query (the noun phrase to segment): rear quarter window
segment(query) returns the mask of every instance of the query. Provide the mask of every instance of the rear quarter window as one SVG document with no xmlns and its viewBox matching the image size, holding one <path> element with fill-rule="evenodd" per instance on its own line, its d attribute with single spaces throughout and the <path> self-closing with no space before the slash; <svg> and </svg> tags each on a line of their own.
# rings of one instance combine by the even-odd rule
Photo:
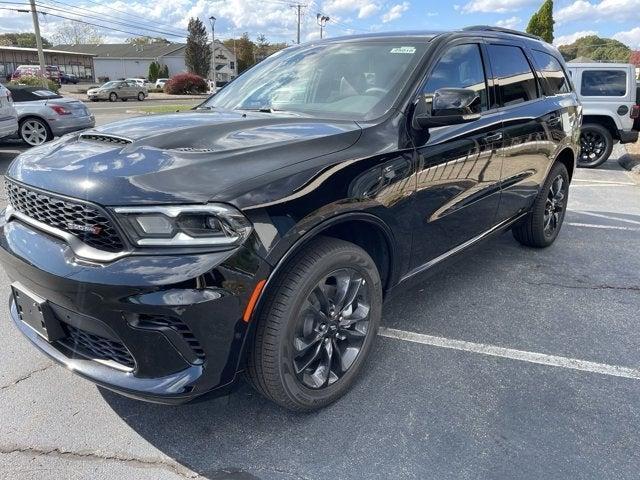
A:
<svg viewBox="0 0 640 480">
<path fill-rule="evenodd" d="M 627 76 L 625 71 L 621 70 L 586 70 L 582 72 L 581 85 L 581 96 L 602 96 L 621 97 L 626 95 L 627 83 Z"/>
<path fill-rule="evenodd" d="M 536 63 L 541 72 L 544 81 L 545 93 L 548 95 L 554 95 L 568 93 L 571 91 L 570 82 L 565 73 L 559 61 L 553 55 L 537 50 L 532 50 L 533 56 Z"/>
</svg>

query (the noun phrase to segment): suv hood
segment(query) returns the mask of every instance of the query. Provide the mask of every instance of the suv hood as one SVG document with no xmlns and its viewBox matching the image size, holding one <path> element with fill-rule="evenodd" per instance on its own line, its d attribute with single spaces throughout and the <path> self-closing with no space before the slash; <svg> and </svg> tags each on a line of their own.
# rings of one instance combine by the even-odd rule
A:
<svg viewBox="0 0 640 480">
<path fill-rule="evenodd" d="M 104 205 L 122 205 L 164 203 L 204 203 L 221 192 L 242 182 L 283 167 L 348 148 L 359 139 L 361 128 L 353 121 L 328 121 L 290 115 L 249 112 L 194 111 L 186 113 L 132 118 L 75 134 L 30 150 L 18 156 L 8 169 L 8 176 L 25 184 L 72 197 L 89 200 Z"/>
</svg>

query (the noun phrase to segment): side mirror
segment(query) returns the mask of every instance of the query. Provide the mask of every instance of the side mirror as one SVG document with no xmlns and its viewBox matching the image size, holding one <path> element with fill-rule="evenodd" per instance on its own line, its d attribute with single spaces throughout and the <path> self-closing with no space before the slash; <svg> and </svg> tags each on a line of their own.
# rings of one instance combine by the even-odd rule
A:
<svg viewBox="0 0 640 480">
<path fill-rule="evenodd" d="M 431 110 L 423 113 L 417 112 L 414 118 L 414 124 L 418 127 L 424 129 L 433 127 L 460 124 L 474 121 L 480 118 L 480 114 L 474 113 L 473 109 L 480 101 L 480 97 L 474 90 L 458 88 L 443 88 L 435 91 L 430 103 Z"/>
</svg>

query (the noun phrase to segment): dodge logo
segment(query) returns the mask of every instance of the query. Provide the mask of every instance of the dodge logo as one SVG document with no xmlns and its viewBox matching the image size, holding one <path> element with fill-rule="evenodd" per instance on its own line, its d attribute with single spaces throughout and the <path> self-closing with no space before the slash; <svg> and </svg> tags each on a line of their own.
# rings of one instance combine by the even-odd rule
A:
<svg viewBox="0 0 640 480">
<path fill-rule="evenodd" d="M 81 231 L 93 234 L 94 235 L 99 235 L 102 231 L 102 227 L 97 225 L 92 226 L 88 225 L 85 225 L 75 224 L 70 223 L 66 225 L 69 230 L 74 230 Z"/>
</svg>

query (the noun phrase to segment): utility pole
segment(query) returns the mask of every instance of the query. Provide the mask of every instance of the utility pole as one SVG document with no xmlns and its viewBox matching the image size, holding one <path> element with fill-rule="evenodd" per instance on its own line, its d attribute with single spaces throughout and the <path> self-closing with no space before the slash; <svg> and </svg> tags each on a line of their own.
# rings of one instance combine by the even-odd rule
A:
<svg viewBox="0 0 640 480">
<path fill-rule="evenodd" d="M 317 22 L 320 27 L 320 39 L 324 38 L 323 37 L 323 30 L 330 18 L 331 17 L 323 15 L 319 13 L 317 15 Z"/>
<path fill-rule="evenodd" d="M 30 0 L 31 10 L 34 29 L 36 40 L 38 55 L 41 76 L 44 80 L 46 77 L 46 69 L 43 48 L 39 25 L 38 14 L 36 8 L 35 0 Z M 44 81 L 42 86 L 46 86 L 46 81 Z"/>
<path fill-rule="evenodd" d="M 297 10 L 297 44 L 300 44 L 300 37 L 301 17 L 301 4 L 296 4 Z"/>
<path fill-rule="evenodd" d="M 211 23 L 212 35 L 212 69 L 213 89 L 212 93 L 216 94 L 217 84 L 216 74 L 215 45 L 215 36 L 214 29 L 216 18 L 217 17 L 211 16 L 209 18 Z M 36 0 L 31 0 L 34 1 Z"/>
</svg>

